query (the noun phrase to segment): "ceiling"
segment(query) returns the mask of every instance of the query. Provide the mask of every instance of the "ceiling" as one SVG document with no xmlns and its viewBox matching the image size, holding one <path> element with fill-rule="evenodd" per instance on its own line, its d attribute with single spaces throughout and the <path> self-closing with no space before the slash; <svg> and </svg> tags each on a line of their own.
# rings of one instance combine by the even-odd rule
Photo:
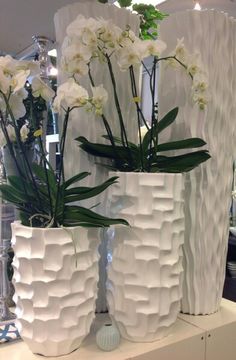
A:
<svg viewBox="0 0 236 360">
<path fill-rule="evenodd" d="M 61 7 L 79 1 L 77 0 L 0 0 L 0 53 L 9 53 L 15 55 L 23 50 L 32 44 L 32 35 L 46 36 L 53 40 L 55 39 L 54 26 L 53 20 L 55 12 Z M 215 8 L 226 11 L 231 15 L 236 17 L 236 0 L 199 0 L 203 8 Z M 183 10 L 189 8 L 193 8 L 194 0 L 167 0 L 158 6 L 158 8 L 169 13 Z M 98 1 L 96 0 L 88 0 L 91 1 Z"/>
<path fill-rule="evenodd" d="M 32 44 L 32 36 L 35 35 L 46 36 L 53 40 L 55 39 L 54 26 L 53 19 L 55 14 L 58 9 L 68 4 L 78 2 L 78 0 L 0 0 L 0 52 L 13 54 L 14 55 L 21 51 Z"/>
</svg>

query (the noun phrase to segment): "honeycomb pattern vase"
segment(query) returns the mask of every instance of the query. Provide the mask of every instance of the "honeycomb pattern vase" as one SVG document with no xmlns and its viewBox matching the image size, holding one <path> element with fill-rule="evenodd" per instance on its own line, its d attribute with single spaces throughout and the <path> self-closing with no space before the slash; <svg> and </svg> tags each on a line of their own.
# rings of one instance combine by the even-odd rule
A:
<svg viewBox="0 0 236 360">
<path fill-rule="evenodd" d="M 182 246 L 184 239 L 184 224 L 182 191 L 183 179 L 181 174 L 118 173 L 119 183 L 111 188 L 111 208 L 112 214 L 127 219 L 131 227 L 116 227 L 115 231 L 110 234 L 110 260 L 108 267 L 107 296 L 110 314 L 116 322 L 122 337 L 135 342 L 150 342 L 160 339 L 168 334 L 176 320 L 180 309 L 180 302 L 182 295 Z"/>
<path fill-rule="evenodd" d="M 33 353 L 49 356 L 58 356 L 67 354 L 78 348 L 85 337 L 89 332 L 94 316 L 97 293 L 98 269 L 97 230 L 88 230 L 80 227 L 66 228 L 53 228 L 47 229 L 22 226 L 19 222 L 13 222 L 12 227 L 12 240 L 15 256 L 13 263 L 14 269 L 14 283 L 16 292 L 14 298 L 16 304 L 17 326 L 21 336 Z"/>
</svg>

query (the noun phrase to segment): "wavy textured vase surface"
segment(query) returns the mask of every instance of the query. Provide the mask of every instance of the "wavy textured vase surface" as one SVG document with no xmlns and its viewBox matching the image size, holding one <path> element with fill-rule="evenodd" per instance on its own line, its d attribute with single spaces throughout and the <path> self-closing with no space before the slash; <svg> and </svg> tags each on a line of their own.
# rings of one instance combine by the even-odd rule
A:
<svg viewBox="0 0 236 360">
<path fill-rule="evenodd" d="M 114 318 L 122 336 L 129 340 L 139 342 L 150 342 L 164 337 L 171 331 L 171 327 L 175 322 L 180 309 L 180 300 L 182 296 L 182 246 L 184 239 L 183 195 L 182 193 L 183 179 L 181 174 L 118 173 L 120 182 L 111 188 L 111 207 L 113 214 L 126 219 L 132 227 L 116 227 L 114 237 L 111 241 L 112 260 L 108 265 L 108 274 L 107 295 L 110 315 Z"/>
<path fill-rule="evenodd" d="M 159 92 L 160 115 L 162 115 L 175 106 L 179 106 L 179 113 L 176 123 L 171 125 L 171 130 L 163 132 L 162 140 L 175 140 L 187 137 L 200 137 L 205 140 L 212 158 L 193 171 L 187 174 L 185 178 L 185 218 L 184 273 L 182 311 L 191 314 L 208 314 L 218 311 L 221 301 L 225 276 L 226 255 L 228 240 L 228 229 L 231 198 L 233 158 L 235 153 L 236 107 L 235 97 L 236 89 L 235 67 L 236 57 L 235 49 L 236 35 L 236 22 L 226 14 L 212 10 L 204 11 L 190 11 L 173 14 L 161 24 L 161 38 L 168 43 L 167 53 L 175 47 L 177 38 L 184 38 L 185 46 L 192 52 L 200 52 L 203 66 L 208 73 L 209 79 L 210 100 L 205 111 L 201 111 L 193 104 L 190 95 L 191 80 L 183 72 L 179 72 L 172 69 L 161 68 L 161 78 Z"/>
<path fill-rule="evenodd" d="M 67 354 L 78 348 L 89 331 L 95 315 L 95 302 L 97 295 L 98 267 L 97 237 L 97 230 L 87 230 L 79 227 L 69 228 L 55 228 L 47 229 L 26 227 L 15 221 L 12 225 L 12 241 L 15 255 L 13 264 L 14 268 L 14 284 L 16 291 L 14 298 L 16 304 L 17 326 L 23 339 L 33 353 L 41 354 L 47 356 L 58 356 Z"/>
<path fill-rule="evenodd" d="M 101 159 L 95 159 L 87 154 L 78 147 L 78 143 L 73 140 L 80 135 L 87 137 L 88 140 L 101 143 L 105 141 L 101 136 L 105 134 L 104 126 L 100 117 L 82 110 L 74 110 L 71 114 L 69 123 L 65 155 L 65 168 L 66 176 L 70 177 L 81 171 L 87 171 L 91 172 L 91 176 L 85 180 L 86 186 L 93 186 L 107 179 L 108 173 L 106 169 L 94 164 L 101 162 Z M 103 18 L 111 21 L 119 27 L 125 28 L 128 23 L 132 29 L 137 35 L 139 28 L 139 18 L 128 10 L 124 8 L 120 9 L 116 6 L 108 4 L 102 4 L 96 1 L 86 0 L 63 7 L 56 14 L 54 19 L 56 35 L 56 40 L 58 45 L 59 63 L 60 57 L 60 48 L 66 33 L 67 26 L 80 14 L 86 17 Z M 136 114 L 135 106 L 132 97 L 129 78 L 126 73 L 119 70 L 116 64 L 113 64 L 114 75 L 116 79 L 117 91 L 123 115 L 127 128 L 130 140 L 136 140 L 138 132 L 134 122 L 130 121 Z M 92 65 L 92 74 L 96 85 L 103 84 L 109 95 L 109 99 L 104 111 L 115 136 L 119 136 L 119 122 L 113 97 L 113 90 L 107 65 L 94 62 Z M 105 295 L 106 290 L 105 286 L 106 276 L 106 237 L 102 235 L 102 242 L 100 248 L 100 262 L 99 271 L 100 275 L 98 299 L 97 304 L 97 311 L 107 311 Z M 98 203 L 102 204 L 95 209 L 100 212 L 106 215 L 107 206 L 103 206 L 106 202 L 106 194 L 104 193 L 91 200 L 85 201 L 88 207 Z M 80 84 L 86 87 L 90 93 L 90 83 L 87 77 L 80 79 Z M 59 83 L 66 79 L 66 75 L 60 72 Z M 138 80 L 139 72 L 137 72 L 137 84 Z"/>
</svg>

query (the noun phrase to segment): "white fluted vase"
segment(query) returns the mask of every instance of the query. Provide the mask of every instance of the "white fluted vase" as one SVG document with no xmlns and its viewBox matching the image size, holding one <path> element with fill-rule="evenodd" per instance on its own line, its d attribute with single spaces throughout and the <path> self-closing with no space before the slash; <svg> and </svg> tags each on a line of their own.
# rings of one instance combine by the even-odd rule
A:
<svg viewBox="0 0 236 360">
<path fill-rule="evenodd" d="M 14 298 L 16 304 L 17 326 L 21 336 L 33 353 L 49 356 L 58 356 L 67 354 L 78 348 L 83 340 L 88 334 L 95 315 L 95 303 L 97 295 L 98 267 L 97 236 L 97 230 L 88 230 L 80 227 L 62 228 L 34 228 L 23 226 L 18 222 L 13 222 L 12 227 L 12 241 L 15 255 L 13 263 L 14 269 L 14 283 L 16 291 Z"/>
<path fill-rule="evenodd" d="M 170 331 L 177 318 L 180 308 L 180 300 L 182 296 L 182 246 L 184 237 L 183 195 L 182 197 L 183 179 L 181 174 L 126 173 L 118 173 L 110 174 L 119 175 L 119 183 L 113 186 L 110 190 L 112 212 L 118 216 L 126 219 L 132 227 L 116 227 L 114 236 L 111 242 L 112 261 L 108 264 L 107 296 L 110 314 L 116 322 L 122 337 L 135 342 L 151 342 L 166 336 Z"/>
<path fill-rule="evenodd" d="M 161 141 L 171 141 L 191 137 L 200 137 L 206 141 L 211 159 L 186 175 L 184 196 L 185 202 L 185 216 L 184 271 L 182 312 L 196 315 L 213 313 L 218 311 L 221 302 L 225 276 L 226 258 L 228 243 L 229 215 L 231 200 L 236 124 L 232 119 L 236 113 L 234 94 L 236 90 L 236 83 L 233 75 L 236 56 L 233 44 L 236 39 L 236 20 L 223 13 L 212 10 L 188 11 L 174 14 L 162 22 L 160 30 L 162 40 L 167 41 L 169 45 L 167 53 L 171 51 L 175 46 L 177 39 L 184 38 L 185 46 L 193 53 L 199 53 L 201 57 L 202 67 L 208 76 L 210 98 L 204 112 L 194 105 L 190 96 L 190 88 L 191 84 L 189 78 L 180 72 L 161 67 L 161 77 L 159 93 L 159 113 L 162 117 L 172 107 L 179 106 L 179 112 L 176 122 L 159 137 Z M 224 32 L 224 37 L 220 36 Z"/>
<path fill-rule="evenodd" d="M 185 208 L 186 230 L 185 236 L 183 265 L 185 270 L 183 281 L 183 297 L 181 307 L 181 312 L 197 315 L 204 315 L 213 313 L 219 310 L 221 302 L 224 283 L 225 279 L 226 259 L 228 243 L 228 235 L 230 200 L 230 196 L 233 176 L 231 159 L 219 154 L 217 158 L 210 159 L 208 163 L 195 170 L 191 173 L 186 175 L 185 188 Z"/>
</svg>

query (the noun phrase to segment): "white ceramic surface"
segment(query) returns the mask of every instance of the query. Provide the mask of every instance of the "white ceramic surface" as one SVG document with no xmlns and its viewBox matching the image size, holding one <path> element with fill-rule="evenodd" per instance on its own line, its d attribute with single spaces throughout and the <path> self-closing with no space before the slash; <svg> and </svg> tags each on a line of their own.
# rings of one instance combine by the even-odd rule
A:
<svg viewBox="0 0 236 360">
<path fill-rule="evenodd" d="M 105 142 L 100 136 L 105 134 L 104 127 L 100 118 L 91 113 L 75 110 L 71 115 L 68 132 L 65 155 L 65 171 L 67 176 L 70 177 L 79 172 L 84 171 L 90 171 L 91 175 L 85 182 L 87 186 L 93 186 L 107 179 L 108 173 L 106 169 L 94 164 L 102 161 L 99 159 L 95 159 L 79 149 L 78 143 L 72 140 L 81 135 L 95 142 Z M 125 8 L 120 9 L 116 6 L 108 4 L 102 4 L 97 1 L 81 1 L 61 8 L 56 14 L 54 20 L 55 25 L 56 39 L 58 46 L 58 63 L 60 60 L 60 47 L 66 34 L 66 28 L 80 13 L 86 17 L 101 17 L 105 19 L 110 19 L 117 25 L 123 28 L 128 24 L 135 33 L 138 33 L 139 25 L 139 21 L 138 17 Z M 114 66 L 114 73 L 117 80 L 117 91 L 123 115 L 128 130 L 130 141 L 136 139 L 138 131 L 134 124 L 130 119 L 133 118 L 135 111 L 135 104 L 129 99 L 132 99 L 129 76 L 124 72 L 120 72 L 117 66 Z M 95 63 L 92 68 L 95 85 L 103 84 L 109 95 L 109 99 L 105 109 L 105 114 L 115 135 L 119 137 L 119 123 L 115 109 L 115 104 L 112 96 L 113 92 L 107 66 Z M 101 254 L 99 268 L 100 279 L 97 306 L 97 311 L 102 312 L 107 310 L 105 295 L 106 267 L 106 251 L 107 239 L 103 235 L 100 250 Z M 106 193 L 104 193 L 86 202 L 86 206 L 90 207 L 95 204 L 102 203 L 95 209 L 106 215 Z M 90 91 L 90 83 L 87 78 L 81 78 L 79 82 Z M 59 78 L 59 83 L 67 77 L 60 71 Z M 137 72 L 137 84 L 139 82 Z"/>
<path fill-rule="evenodd" d="M 108 265 L 107 295 L 110 315 L 114 318 L 119 329 L 122 337 L 135 342 L 150 342 L 164 337 L 171 331 L 171 327 L 175 322 L 180 309 L 180 300 L 182 296 L 182 246 L 184 239 L 183 197 L 182 195 L 183 179 L 181 174 L 121 173 L 115 173 L 120 176 L 119 183 L 110 189 L 112 215 L 125 218 L 132 227 L 116 227 L 114 236 L 110 243 L 112 254 L 112 260 Z"/>
<path fill-rule="evenodd" d="M 17 326 L 23 339 L 33 353 L 49 356 L 57 356 L 69 353 L 78 348 L 89 331 L 95 315 L 95 303 L 97 295 L 98 267 L 98 254 L 97 247 L 98 239 L 97 230 L 89 230 L 77 227 L 67 229 L 63 228 L 46 229 L 26 227 L 15 221 L 12 225 L 12 242 L 15 255 L 13 263 L 14 269 L 14 284 L 16 292 L 14 298 L 16 304 Z"/>
<path fill-rule="evenodd" d="M 185 178 L 185 219 L 186 223 L 184 251 L 184 275 L 182 311 L 191 314 L 209 314 L 218 310 L 222 296 L 225 274 L 229 224 L 229 214 L 231 199 L 236 124 L 234 120 L 236 113 L 235 94 L 236 90 L 235 69 L 236 54 L 235 50 L 236 32 L 236 22 L 226 14 L 211 10 L 204 11 L 190 11 L 173 14 L 161 23 L 161 38 L 168 43 L 167 53 L 174 48 L 177 40 L 183 37 L 186 47 L 192 52 L 200 52 L 204 70 L 208 71 L 209 81 L 210 100 L 205 111 L 199 110 L 197 106 L 193 106 L 189 90 L 191 85 L 190 80 L 181 72 L 161 68 L 161 79 L 159 91 L 159 107 L 161 116 L 175 106 L 179 106 L 179 113 L 176 123 L 171 125 L 171 129 L 162 133 L 161 140 L 180 139 L 184 137 L 202 137 L 206 142 L 212 158 L 195 170 L 187 174 Z"/>
</svg>

